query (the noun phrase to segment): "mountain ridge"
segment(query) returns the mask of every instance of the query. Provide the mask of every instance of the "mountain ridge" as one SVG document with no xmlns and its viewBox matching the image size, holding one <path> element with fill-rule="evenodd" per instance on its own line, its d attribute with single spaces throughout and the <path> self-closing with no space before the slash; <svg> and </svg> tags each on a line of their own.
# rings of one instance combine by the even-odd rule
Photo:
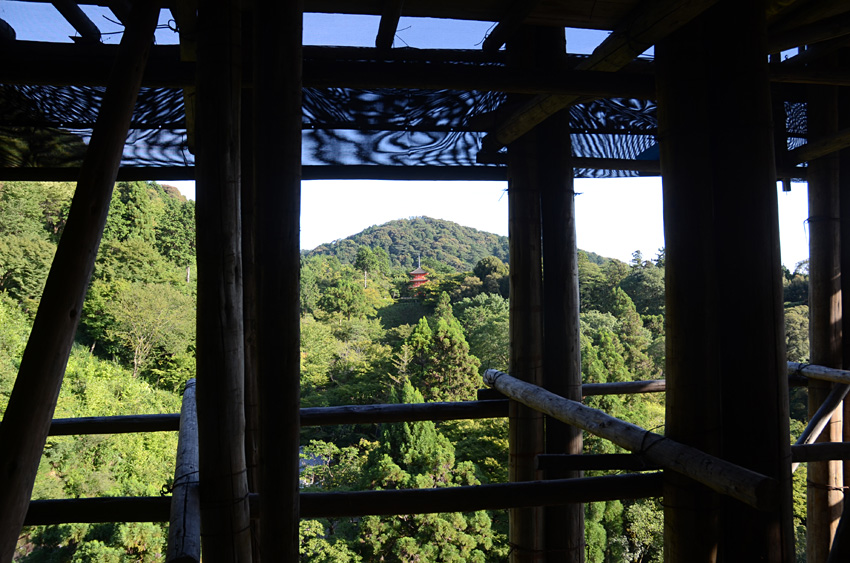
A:
<svg viewBox="0 0 850 563">
<path fill-rule="evenodd" d="M 509 258 L 508 237 L 461 225 L 451 221 L 423 216 L 416 216 L 403 219 L 395 219 L 379 225 L 372 225 L 351 236 L 320 245 L 311 250 L 303 251 L 304 256 L 328 255 L 337 257 L 343 263 L 354 264 L 359 246 L 365 246 L 371 249 L 381 248 L 388 253 L 392 267 L 416 268 L 420 256 L 423 261 L 443 263 L 459 272 L 471 271 L 480 259 L 492 255 L 508 264 Z M 590 260 L 600 264 L 609 260 L 591 252 L 586 252 Z"/>
</svg>

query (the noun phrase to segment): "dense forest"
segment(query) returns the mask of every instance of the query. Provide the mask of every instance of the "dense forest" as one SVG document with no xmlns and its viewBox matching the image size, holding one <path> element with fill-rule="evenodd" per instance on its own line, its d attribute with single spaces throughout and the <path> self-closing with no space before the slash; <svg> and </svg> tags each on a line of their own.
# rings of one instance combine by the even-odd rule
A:
<svg viewBox="0 0 850 563">
<path fill-rule="evenodd" d="M 372 227 L 355 236 L 320 247 L 302 256 L 301 319 L 301 385 L 303 406 L 474 400 L 484 368 L 508 369 L 509 269 L 506 238 L 430 218 L 414 218 Z M 66 417 L 179 411 L 181 387 L 194 373 L 195 262 L 194 253 L 194 204 L 167 186 L 143 182 L 117 183 L 106 230 L 55 416 Z M 302 484 L 305 491 L 448 487 L 507 481 L 507 420 L 482 420 L 304 428 L 302 436 Z M 664 254 L 647 259 L 636 252 L 629 264 L 581 251 L 579 257 L 583 380 L 596 383 L 663 378 L 664 357 Z M 508 559 L 507 515 L 503 510 L 471 513 L 303 520 L 301 527 L 302 562 L 496 562 Z M 55 246 L 63 228 L 73 190 L 71 183 L 0 183 L 0 415 L 5 408 Z M 35 489 L 34 498 L 155 495 L 171 483 L 176 443 L 174 432 L 142 435 L 55 437 L 48 440 Z M 89 562 L 162 561 L 166 534 L 161 524 L 131 524 L 41 526 L 24 530 L 17 560 L 28 562 Z M 656 562 L 662 560 L 662 513 L 658 499 L 593 503 L 586 505 L 587 562 Z M 803 263 L 793 272 L 785 270 L 788 359 L 803 362 L 808 358 L 807 270 Z M 587 404 L 650 429 L 663 432 L 664 395 L 587 397 Z M 805 418 L 805 390 L 793 390 L 792 428 L 798 433 Z M 804 471 L 797 471 L 797 528 L 805 528 Z M 420 255 L 430 282 L 412 291 L 409 273 Z M 586 435 L 585 450 L 596 454 L 618 451 L 611 443 Z"/>
</svg>

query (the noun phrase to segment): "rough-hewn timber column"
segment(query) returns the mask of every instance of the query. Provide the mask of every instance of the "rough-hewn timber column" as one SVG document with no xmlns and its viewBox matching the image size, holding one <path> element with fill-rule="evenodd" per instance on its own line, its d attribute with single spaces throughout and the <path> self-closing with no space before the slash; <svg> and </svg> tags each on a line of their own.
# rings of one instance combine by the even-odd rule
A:
<svg viewBox="0 0 850 563">
<path fill-rule="evenodd" d="M 569 116 L 565 110 L 537 127 L 531 134 L 537 144 L 538 182 L 541 192 L 541 211 L 544 282 L 543 289 L 544 321 L 543 380 L 545 389 L 578 402 L 582 400 L 582 385 L 579 316 L 579 294 L 573 177 Z M 546 562 L 583 563 L 585 557 L 584 504 L 572 504 L 544 509 Z M 562 423 L 551 417 L 545 417 L 545 452 L 552 454 L 582 454 L 582 429 Z M 564 31 L 559 28 L 537 28 L 535 32 L 539 49 L 538 60 L 545 61 L 556 68 L 565 51 Z M 584 476 L 582 471 L 544 473 L 545 478 L 578 478 Z"/>
<path fill-rule="evenodd" d="M 198 36 L 196 140 L 198 301 L 197 362 L 197 397 L 203 558 L 209 562 L 248 562 L 252 561 L 245 451 L 244 360 L 240 196 L 240 121 L 241 57 L 239 49 L 241 30 L 239 2 L 235 0 L 200 0 L 198 10 Z"/>
<path fill-rule="evenodd" d="M 261 554 L 264 562 L 297 561 L 299 557 L 298 529 L 300 512 L 298 491 L 300 378 L 299 290 L 300 274 L 299 238 L 300 234 L 302 2 L 265 0 L 256 3 L 255 34 L 255 178 L 256 186 L 255 231 L 257 298 L 257 357 L 261 426 Z"/>
<path fill-rule="evenodd" d="M 517 378 L 540 386 L 543 381 L 543 352 L 540 197 L 537 169 L 538 162 L 537 145 L 530 134 L 511 144 L 508 149 L 509 234 L 510 292 L 510 373 Z M 543 415 L 512 400 L 509 409 L 509 473 L 511 481 L 540 480 L 541 474 L 535 467 L 535 455 L 544 452 L 544 430 Z M 512 546 L 511 563 L 542 561 L 544 545 L 543 508 L 511 509 L 509 540 Z M 524 30 L 507 45 L 510 64 L 524 65 L 532 54 L 529 45 L 528 30 Z"/>
<path fill-rule="evenodd" d="M 842 366 L 842 315 L 841 292 L 838 162 L 837 152 L 809 162 L 808 182 L 810 253 L 809 267 L 810 345 L 810 358 L 812 363 L 833 367 Z M 843 495 L 841 491 L 843 470 L 841 460 L 807 464 L 807 562 L 822 563 L 826 561 L 841 516 Z M 835 87 L 817 87 L 811 86 L 807 116 L 807 126 L 810 140 L 837 131 L 837 93 Z M 811 381 L 809 387 L 809 416 L 814 414 L 835 384 L 821 381 Z M 823 442 L 842 441 L 842 408 L 837 408 L 818 441 Z"/>
<path fill-rule="evenodd" d="M 37 471 L 55 408 L 107 216 L 111 196 L 159 11 L 159 1 L 149 0 L 135 4 L 133 25 L 126 29 L 116 62 L 81 170 L 66 226 L 58 246 L 0 430 L 0 543 L 0 562 L 11 562 L 28 506 Z"/>
<path fill-rule="evenodd" d="M 669 562 L 760 561 L 793 561 L 791 524 L 788 413 L 776 190 L 763 8 L 760 4 L 721 0 L 715 7 L 656 47 L 659 129 L 664 194 L 667 312 L 667 436 L 779 480 L 781 510 L 776 513 L 759 512 L 731 499 L 718 497 L 692 482 L 668 473 L 665 477 L 665 560 Z"/>
</svg>

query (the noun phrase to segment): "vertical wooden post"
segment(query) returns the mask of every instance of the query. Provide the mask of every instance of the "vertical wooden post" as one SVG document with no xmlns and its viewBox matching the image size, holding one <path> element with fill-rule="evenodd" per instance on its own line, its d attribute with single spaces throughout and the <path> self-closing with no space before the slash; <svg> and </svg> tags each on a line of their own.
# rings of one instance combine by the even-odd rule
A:
<svg viewBox="0 0 850 563">
<path fill-rule="evenodd" d="M 713 8 L 656 46 L 657 80 L 665 229 L 667 314 L 667 436 L 776 479 L 781 483 L 780 512 L 761 513 L 728 498 L 720 498 L 689 480 L 665 473 L 665 560 L 669 562 L 758 561 L 793 561 L 787 383 L 784 374 L 785 356 L 773 134 L 765 45 L 764 9 L 756 1 L 745 5 L 733 0 L 720 0 Z M 729 283 L 728 272 L 735 272 L 735 283 Z M 718 42 L 719 35 L 733 39 Z M 748 399 L 759 395 L 757 405 Z"/>
<path fill-rule="evenodd" d="M 538 160 L 537 145 L 530 134 L 512 143 L 508 148 L 510 301 L 510 373 L 519 379 L 538 385 L 543 383 L 542 362 L 543 351 L 541 249 L 540 198 L 537 168 Z M 509 407 L 509 475 L 511 481 L 527 481 L 540 479 L 542 474 L 535 468 L 534 457 L 544 451 L 544 415 L 512 400 Z M 544 539 L 543 508 L 510 509 L 509 540 L 512 546 L 511 563 L 543 560 Z M 509 64 L 524 66 L 533 56 L 531 30 L 525 28 L 508 45 Z"/>
<path fill-rule="evenodd" d="M 300 258 L 301 104 L 302 16 L 303 4 L 298 0 L 287 2 L 265 0 L 257 3 L 255 25 L 255 164 L 256 204 L 254 215 L 256 227 L 255 254 L 257 292 L 257 361 L 261 424 L 261 555 L 265 561 L 297 561 L 299 557 L 299 495 L 300 319 L 299 304 Z"/>
<path fill-rule="evenodd" d="M 809 270 L 810 341 L 811 361 L 819 365 L 837 367 L 842 365 L 842 331 L 839 223 L 838 154 L 831 154 L 809 162 L 808 178 L 810 251 Z M 807 561 L 811 563 L 826 562 L 842 510 L 842 463 L 838 461 L 810 462 L 807 467 Z M 810 87 L 807 120 L 808 138 L 813 139 L 837 130 L 837 93 L 835 87 Z M 809 414 L 816 412 L 834 384 L 814 381 L 809 386 Z M 842 408 L 834 411 L 831 419 L 818 441 L 842 441 Z"/>
<path fill-rule="evenodd" d="M 241 202 L 243 294 L 245 378 L 245 417 L 246 425 L 245 438 L 248 487 L 251 493 L 260 493 L 260 423 L 257 363 L 257 310 L 255 254 L 255 208 L 254 151 L 254 114 L 253 89 L 243 86 L 242 94 L 241 133 Z M 253 11 L 243 11 L 243 67 L 246 73 L 251 73 L 253 66 Z M 260 563 L 260 523 L 258 519 L 251 519 L 252 555 L 253 563 Z"/>
<path fill-rule="evenodd" d="M 544 338 L 543 355 L 543 387 L 566 398 L 582 402 L 582 384 L 579 315 L 579 293 L 573 175 L 568 111 L 562 111 L 537 127 L 531 134 L 537 144 L 538 180 L 541 191 L 541 221 L 542 225 Z M 571 504 L 545 508 L 545 549 L 547 563 L 561 562 L 583 563 L 585 557 L 584 504 Z M 563 423 L 551 417 L 545 417 L 545 452 L 555 454 L 581 454 L 583 443 L 581 429 Z M 541 49 L 538 58 L 557 70 L 565 52 L 564 31 L 559 28 L 537 28 L 535 32 Z M 543 475 L 547 478 L 579 478 L 583 476 L 582 470 Z"/>
<path fill-rule="evenodd" d="M 58 397 L 107 216 L 111 196 L 159 12 L 159 1 L 148 0 L 135 3 L 132 22 L 125 31 L 120 48 L 82 167 L 66 225 L 55 255 L 29 339 L 0 430 L 0 545 L 0 562 L 11 561 L 28 506 L 37 471 Z"/>
<path fill-rule="evenodd" d="M 245 455 L 244 354 L 240 200 L 240 125 L 241 62 L 239 48 L 241 29 L 239 2 L 235 0 L 201 0 L 198 11 L 198 36 L 196 146 L 198 298 L 197 367 L 197 403 L 199 426 L 203 558 L 209 562 L 251 562 L 250 520 Z"/>
</svg>

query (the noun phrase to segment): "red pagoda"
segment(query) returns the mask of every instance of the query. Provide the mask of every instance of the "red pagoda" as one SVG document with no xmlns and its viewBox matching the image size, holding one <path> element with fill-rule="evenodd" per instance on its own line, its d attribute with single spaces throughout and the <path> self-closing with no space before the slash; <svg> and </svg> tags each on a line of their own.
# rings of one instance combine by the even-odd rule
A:
<svg viewBox="0 0 850 563">
<path fill-rule="evenodd" d="M 421 268 L 421 257 L 417 268 L 409 273 L 410 277 L 411 275 L 410 289 L 413 290 L 428 282 L 427 277 L 428 272 Z"/>
</svg>

